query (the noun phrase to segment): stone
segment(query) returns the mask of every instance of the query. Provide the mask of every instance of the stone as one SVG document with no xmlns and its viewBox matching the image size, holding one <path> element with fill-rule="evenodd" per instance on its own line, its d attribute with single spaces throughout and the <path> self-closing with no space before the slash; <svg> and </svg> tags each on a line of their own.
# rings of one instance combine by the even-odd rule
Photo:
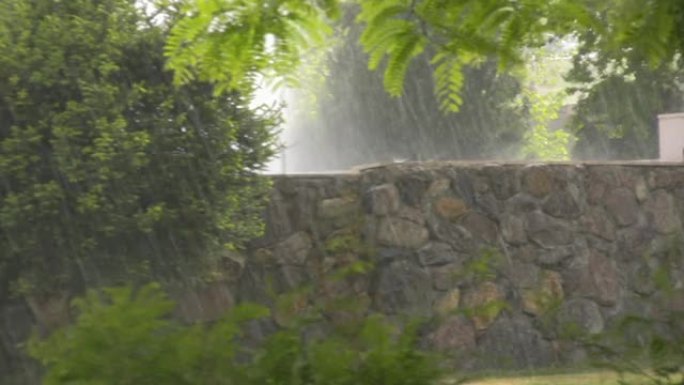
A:
<svg viewBox="0 0 684 385">
<path fill-rule="evenodd" d="M 684 186 L 684 172 L 678 168 L 673 169 L 667 169 L 655 170 L 650 182 L 654 189 L 661 189 L 659 188 L 669 189 Z"/>
<path fill-rule="evenodd" d="M 265 246 L 274 243 L 290 234 L 295 230 L 292 222 L 292 218 L 288 209 L 288 202 L 278 190 L 274 190 L 270 198 L 265 214 L 265 222 L 269 224 L 265 229 L 264 235 L 258 240 L 252 242 L 259 242 L 259 246 Z"/>
<path fill-rule="evenodd" d="M 536 287 L 538 282 L 541 269 L 534 264 L 530 263 L 513 262 L 506 267 L 507 277 L 515 287 L 520 289 Z"/>
<path fill-rule="evenodd" d="M 643 202 L 648 198 L 649 192 L 648 186 L 644 178 L 643 177 L 639 177 L 636 182 L 635 187 L 635 195 L 637 198 L 638 202 Z"/>
<path fill-rule="evenodd" d="M 449 179 L 445 178 L 438 178 L 431 183 L 425 195 L 429 198 L 434 198 L 449 193 L 451 183 Z"/>
<path fill-rule="evenodd" d="M 469 211 L 467 205 L 461 200 L 457 198 L 451 197 L 439 197 L 433 204 L 433 209 L 436 215 L 444 219 L 452 221 L 456 220 L 465 214 Z"/>
<path fill-rule="evenodd" d="M 481 332 L 487 329 L 498 316 L 502 308 L 505 295 L 502 289 L 494 282 L 487 281 L 480 284 L 466 293 L 463 302 L 465 311 L 471 313 L 470 317 L 475 327 L 476 331 Z"/>
<path fill-rule="evenodd" d="M 405 248 L 385 247 L 381 247 L 371 254 L 371 259 L 381 264 L 385 264 L 400 260 L 410 260 L 415 256 L 415 252 L 411 250 Z"/>
<path fill-rule="evenodd" d="M 604 330 L 604 321 L 598 305 L 594 302 L 590 300 L 581 298 L 577 298 L 566 301 L 562 304 L 559 310 L 558 319 L 559 334 L 564 335 L 568 332 L 572 334 L 582 332 L 594 335 L 600 333 Z"/>
<path fill-rule="evenodd" d="M 462 270 L 462 266 L 458 264 L 454 265 L 448 265 L 433 267 L 429 269 L 434 290 L 443 291 L 448 290 L 452 288 L 456 285 L 458 276 Z"/>
<path fill-rule="evenodd" d="M 501 317 L 495 322 L 491 326 L 478 342 L 478 353 L 483 359 L 478 360 L 475 369 L 523 369 L 548 367 L 556 362 L 554 351 L 550 342 L 546 341 L 540 333 L 532 325 L 529 319 L 522 315 L 516 314 L 511 316 Z"/>
<path fill-rule="evenodd" d="M 409 220 L 395 217 L 385 217 L 380 220 L 377 232 L 377 240 L 380 244 L 389 246 L 415 249 L 420 247 L 427 243 L 429 236 L 428 230 L 423 226 Z"/>
<path fill-rule="evenodd" d="M 475 331 L 471 322 L 466 317 L 453 315 L 442 321 L 434 332 L 429 337 L 432 346 L 439 352 L 458 351 L 467 351 L 476 348 L 476 340 Z"/>
<path fill-rule="evenodd" d="M 617 243 L 619 256 L 625 261 L 638 260 L 642 259 L 649 251 L 649 247 L 656 238 L 656 234 L 653 228 L 637 226 L 623 229 L 617 231 Z"/>
<path fill-rule="evenodd" d="M 644 208 L 649 224 L 658 232 L 662 234 L 670 234 L 682 229 L 679 214 L 673 198 L 671 195 L 662 190 L 656 190 L 644 204 Z"/>
<path fill-rule="evenodd" d="M 431 242 L 418 250 L 418 257 L 419 263 L 423 266 L 436 266 L 455 263 L 462 263 L 465 257 L 455 251 L 449 244 L 441 242 Z"/>
<path fill-rule="evenodd" d="M 639 213 L 639 205 L 633 192 L 627 188 L 623 187 L 610 190 L 604 200 L 606 208 L 608 212 L 619 226 L 624 227 L 629 226 L 637 222 Z"/>
<path fill-rule="evenodd" d="M 537 200 L 529 195 L 524 193 L 519 193 L 509 199 L 505 202 L 505 207 L 507 211 L 515 215 L 520 215 L 535 211 L 539 208 L 539 204 Z"/>
<path fill-rule="evenodd" d="M 522 170 L 522 191 L 526 192 L 535 197 L 539 198 L 543 198 L 556 188 L 557 183 L 553 175 L 553 171 L 549 168 L 544 166 L 535 166 L 531 167 L 527 167 Z"/>
<path fill-rule="evenodd" d="M 220 281 L 207 284 L 202 287 L 192 289 L 186 288 L 176 296 L 176 313 L 180 316 L 182 320 L 188 323 L 216 321 L 221 318 L 229 310 L 234 306 L 235 300 L 232 293 L 226 283 Z"/>
<path fill-rule="evenodd" d="M 589 253 L 589 246 L 587 241 L 582 238 L 577 238 L 571 245 L 554 247 L 553 248 L 538 250 L 536 257 L 536 261 L 539 265 L 547 267 L 563 268 L 566 261 L 572 258 L 586 258 Z"/>
<path fill-rule="evenodd" d="M 483 215 L 477 212 L 470 212 L 463 217 L 460 223 L 468 232 L 476 238 L 486 243 L 493 244 L 498 241 L 498 229 L 495 222 Z"/>
<path fill-rule="evenodd" d="M 421 211 L 412 207 L 402 206 L 396 214 L 396 217 L 404 219 L 420 225 L 425 225 L 425 219 Z"/>
<path fill-rule="evenodd" d="M 499 200 L 505 200 L 516 194 L 518 189 L 516 182 L 515 174 L 509 169 L 496 166 L 498 167 L 488 167 L 482 170 L 482 173 L 487 177 L 489 186 L 495 197 Z"/>
<path fill-rule="evenodd" d="M 375 186 L 368 190 L 364 196 L 364 200 L 363 201 L 366 211 L 375 215 L 389 215 L 398 211 L 401 203 L 399 192 L 395 185 L 387 183 L 377 186 Z"/>
<path fill-rule="evenodd" d="M 559 221 L 549 216 L 539 212 L 531 212 L 525 216 L 526 226 L 529 239 L 544 248 L 551 248 L 570 244 L 573 239 L 572 233 L 566 225 Z"/>
<path fill-rule="evenodd" d="M 546 270 L 540 274 L 540 279 L 537 286 L 532 289 L 527 289 L 522 292 L 522 301 L 523 311 L 534 316 L 541 316 L 545 314 L 551 309 L 560 303 L 564 298 L 563 281 L 560 273 L 554 271 Z"/>
<path fill-rule="evenodd" d="M 586 213 L 580 220 L 581 230 L 586 233 L 594 235 L 608 241 L 615 241 L 616 237 L 616 233 L 615 226 L 603 209 L 599 208 L 593 208 Z"/>
<path fill-rule="evenodd" d="M 325 199 L 319 202 L 317 212 L 320 218 L 328 221 L 334 224 L 335 227 L 339 228 L 353 223 L 357 219 L 359 208 L 359 203 L 354 197 L 341 197 L 339 198 L 335 198 Z"/>
<path fill-rule="evenodd" d="M 571 294 L 592 299 L 602 306 L 613 306 L 617 304 L 621 294 L 621 285 L 616 263 L 597 251 L 593 250 L 589 253 L 587 260 L 579 259 L 575 260 L 566 273 L 567 277 L 566 281 L 566 291 Z"/>
<path fill-rule="evenodd" d="M 573 194 L 567 190 L 559 191 L 554 192 L 549 196 L 547 198 L 542 206 L 545 213 L 557 218 L 570 219 L 578 217 L 581 213 L 581 208 L 578 200 L 577 193 Z"/>
<path fill-rule="evenodd" d="M 527 243 L 527 235 L 525 231 L 525 222 L 521 217 L 513 215 L 504 215 L 501 219 L 500 223 L 501 233 L 504 240 L 510 244 L 515 246 L 520 245 Z"/>
<path fill-rule="evenodd" d="M 424 195 L 428 189 L 432 181 L 429 175 L 417 173 L 412 173 L 400 176 L 395 183 L 398 189 L 403 202 L 410 206 L 416 207 L 420 207 L 423 200 Z"/>
<path fill-rule="evenodd" d="M 457 310 L 460 302 L 461 294 L 459 288 L 454 288 L 446 293 L 436 301 L 433 307 L 436 314 L 440 316 L 445 316 L 454 313 L 455 310 Z"/>
<path fill-rule="evenodd" d="M 430 276 L 426 270 L 407 261 L 398 261 L 380 268 L 373 296 L 373 304 L 375 309 L 386 314 L 397 314 L 413 316 L 429 316 L 432 312 L 432 304 L 433 296 Z"/>
<path fill-rule="evenodd" d="M 273 256 L 279 264 L 286 264 L 303 266 L 305 264 L 313 245 L 310 237 L 304 232 L 297 232 L 278 244 L 273 249 Z"/>
</svg>

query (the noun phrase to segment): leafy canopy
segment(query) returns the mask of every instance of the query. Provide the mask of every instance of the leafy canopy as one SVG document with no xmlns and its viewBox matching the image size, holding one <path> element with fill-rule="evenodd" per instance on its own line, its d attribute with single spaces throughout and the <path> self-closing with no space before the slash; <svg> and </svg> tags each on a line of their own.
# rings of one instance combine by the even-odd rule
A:
<svg viewBox="0 0 684 385">
<path fill-rule="evenodd" d="M 149 25 L 134 0 L 78 0 L 57 2 L 49 0 L 7 0 L 0 3 L 0 188 L 0 295 L 16 277 L 46 286 L 73 281 L 74 276 L 97 280 L 99 270 L 106 269 L 112 273 L 148 270 L 169 275 L 209 263 L 226 245 L 235 247 L 261 231 L 260 214 L 267 186 L 254 175 L 272 154 L 272 130 L 277 121 L 271 111 L 252 112 L 241 95 L 234 92 L 216 95 L 211 84 L 191 80 L 176 88 L 163 55 L 166 25 Z"/>
<path fill-rule="evenodd" d="M 385 89 L 392 95 L 401 95 L 408 66 L 421 53 L 427 51 L 432 56 L 435 92 L 445 110 L 457 110 L 462 102 L 460 92 L 463 85 L 463 70 L 465 65 L 477 63 L 491 57 L 497 58 L 502 69 L 510 68 L 521 62 L 521 49 L 541 46 L 550 39 L 591 31 L 599 37 L 600 49 L 612 52 L 617 59 L 639 53 L 653 66 L 671 61 L 684 53 L 684 3 L 677 0 L 624 0 L 604 1 L 582 0 L 457 0 L 388 0 L 366 1 L 355 0 L 362 10 L 357 19 L 366 26 L 360 40 L 369 56 L 369 69 L 383 69 Z M 221 84 L 223 89 L 240 89 L 244 79 L 251 79 L 258 74 L 288 76 L 296 72 L 300 63 L 301 53 L 321 43 L 330 32 L 329 22 L 337 16 L 341 0 L 316 1 L 312 0 L 247 1 L 231 0 L 186 0 L 183 20 L 173 27 L 166 53 L 170 58 L 169 68 L 173 69 L 180 83 L 196 77 Z"/>
</svg>

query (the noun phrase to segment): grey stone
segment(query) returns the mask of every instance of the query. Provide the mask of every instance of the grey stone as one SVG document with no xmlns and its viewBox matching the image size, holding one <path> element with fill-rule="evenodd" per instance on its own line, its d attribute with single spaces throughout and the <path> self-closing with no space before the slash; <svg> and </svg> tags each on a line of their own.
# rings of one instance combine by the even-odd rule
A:
<svg viewBox="0 0 684 385">
<path fill-rule="evenodd" d="M 518 215 L 526 214 L 534 211 L 539 208 L 539 204 L 537 200 L 529 195 L 523 193 L 519 193 L 509 199 L 505 203 L 505 207 L 507 211 L 513 214 Z"/>
<path fill-rule="evenodd" d="M 459 264 L 450 264 L 452 265 L 447 265 L 432 267 L 428 269 L 430 273 L 433 286 L 434 289 L 440 291 L 445 291 L 450 289 L 454 287 L 458 282 L 458 276 L 462 270 L 462 266 Z"/>
<path fill-rule="evenodd" d="M 414 316 L 429 316 L 432 312 L 432 302 L 434 297 L 430 280 L 430 276 L 426 270 L 407 261 L 398 261 L 380 269 L 377 280 L 377 286 L 373 294 L 373 304 L 376 309 L 387 314 L 398 314 Z"/>
<path fill-rule="evenodd" d="M 577 238 L 571 245 L 554 247 L 553 248 L 538 250 L 536 261 L 539 265 L 550 267 L 562 267 L 562 264 L 567 260 L 571 258 L 586 258 L 589 254 L 589 250 L 588 243 L 583 238 Z"/>
<path fill-rule="evenodd" d="M 656 231 L 662 234 L 669 234 L 681 229 L 681 224 L 677 208 L 672 196 L 662 190 L 656 190 L 644 204 L 644 210 L 647 216 L 649 223 L 654 227 Z"/>
<path fill-rule="evenodd" d="M 413 173 L 400 176 L 395 183 L 399 191 L 402 201 L 411 206 L 416 207 L 420 207 L 422 203 L 423 198 L 431 183 L 431 179 L 428 175 L 417 173 Z"/>
<path fill-rule="evenodd" d="M 604 321 L 599 306 L 591 300 L 579 298 L 575 298 L 567 301 L 562 304 L 559 310 L 558 319 L 558 325 L 561 335 L 568 331 L 577 332 L 584 332 L 590 334 L 596 334 L 601 333 L 604 329 Z"/>
<path fill-rule="evenodd" d="M 541 269 L 536 265 L 529 263 L 521 263 L 515 262 L 508 265 L 506 269 L 507 276 L 516 288 L 522 289 L 523 288 L 531 288 L 536 286 L 538 281 Z"/>
<path fill-rule="evenodd" d="M 639 206 L 633 191 L 627 188 L 623 187 L 609 191 L 605 199 L 605 206 L 608 212 L 614 219 L 618 225 L 623 227 L 631 225 L 637 222 L 639 213 Z"/>
<path fill-rule="evenodd" d="M 364 196 L 363 202 L 367 212 L 377 215 L 388 215 L 396 212 L 400 208 L 401 199 L 398 190 L 395 185 L 387 183 L 377 186 L 375 186 L 368 190 Z"/>
<path fill-rule="evenodd" d="M 566 225 L 559 221 L 551 217 L 539 212 L 533 212 L 526 215 L 526 225 L 528 236 L 532 241 L 545 248 L 551 248 L 570 244 L 573 238 L 572 233 Z"/>
<path fill-rule="evenodd" d="M 355 199 L 351 197 L 346 197 L 342 198 L 335 198 L 325 199 L 319 202 L 318 207 L 318 213 L 319 217 L 333 224 L 333 227 L 337 228 L 353 224 L 357 219 L 359 212 L 359 202 Z"/>
<path fill-rule="evenodd" d="M 312 248 L 312 241 L 306 232 L 297 232 L 273 247 L 273 254 L 276 260 L 280 264 L 304 265 Z"/>
<path fill-rule="evenodd" d="M 390 246 L 415 249 L 427 243 L 429 238 L 429 234 L 426 228 L 412 221 L 405 219 L 393 217 L 385 217 L 380 220 L 377 232 L 377 240 L 380 244 Z"/>
<path fill-rule="evenodd" d="M 621 285 L 619 275 L 615 262 L 598 252 L 592 249 L 585 261 L 577 258 L 566 272 L 565 287 L 567 293 L 592 299 L 598 303 L 605 306 L 612 306 L 616 305 L 621 295 Z"/>
<path fill-rule="evenodd" d="M 390 263 L 394 261 L 403 260 L 409 260 L 413 258 L 416 252 L 405 248 L 391 248 L 381 247 L 376 250 L 376 252 L 371 255 L 371 258 L 380 263 Z"/>
<path fill-rule="evenodd" d="M 478 352 L 481 358 L 476 365 L 478 369 L 525 369 L 547 367 L 555 362 L 555 356 L 552 346 L 531 324 L 530 320 L 526 316 L 516 314 L 511 316 L 503 317 L 494 322 L 478 342 Z"/>
<path fill-rule="evenodd" d="M 464 261 L 464 256 L 456 252 L 449 244 L 441 242 L 431 242 L 418 250 L 418 255 L 419 261 L 422 266 L 436 266 L 460 262 Z"/>
<path fill-rule="evenodd" d="M 549 196 L 546 199 L 543 205 L 543 211 L 552 216 L 559 218 L 569 219 L 578 217 L 581 213 L 581 207 L 577 196 L 572 194 L 569 190 L 562 191 L 558 191 L 554 192 Z"/>
<path fill-rule="evenodd" d="M 498 167 L 488 167 L 482 170 L 483 174 L 487 177 L 489 186 L 495 197 L 500 200 L 505 200 L 517 193 L 518 187 L 515 173 L 509 169 L 496 166 Z"/>
<path fill-rule="evenodd" d="M 500 226 L 502 235 L 505 241 L 512 245 L 521 245 L 527 242 L 527 235 L 525 231 L 525 223 L 522 217 L 512 215 L 504 215 L 501 219 Z"/>
</svg>

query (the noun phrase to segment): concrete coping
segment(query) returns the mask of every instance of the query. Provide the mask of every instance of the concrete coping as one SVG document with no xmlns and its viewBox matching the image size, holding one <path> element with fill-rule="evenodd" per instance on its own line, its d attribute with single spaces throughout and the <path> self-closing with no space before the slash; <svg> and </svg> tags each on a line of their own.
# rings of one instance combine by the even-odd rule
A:
<svg viewBox="0 0 684 385">
<path fill-rule="evenodd" d="M 677 113 L 671 113 L 663 114 L 659 114 L 658 117 L 659 120 L 678 119 L 684 119 L 684 112 L 679 112 Z"/>
</svg>

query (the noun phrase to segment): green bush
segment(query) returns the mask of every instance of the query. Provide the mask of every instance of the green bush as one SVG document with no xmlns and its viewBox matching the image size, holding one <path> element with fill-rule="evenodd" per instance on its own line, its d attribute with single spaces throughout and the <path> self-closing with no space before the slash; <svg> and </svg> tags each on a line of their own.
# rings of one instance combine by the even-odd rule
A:
<svg viewBox="0 0 684 385">
<path fill-rule="evenodd" d="M 46 366 L 45 385 L 87 384 L 126 385 L 156 384 L 171 385 L 201 384 L 214 385 L 233 384 L 250 385 L 429 385 L 440 378 L 439 361 L 416 349 L 417 323 L 410 324 L 401 334 L 380 316 L 369 316 L 355 335 L 344 337 L 332 335 L 316 339 L 306 338 L 306 323 L 278 331 L 270 336 L 258 348 L 247 350 L 240 340 L 246 322 L 268 316 L 268 309 L 254 304 L 243 304 L 236 307 L 221 320 L 211 325 L 184 326 L 170 318 L 174 305 L 156 284 L 136 290 L 126 287 L 92 291 L 74 303 L 80 314 L 74 325 L 59 331 L 44 340 L 32 339 L 29 352 Z"/>
</svg>

